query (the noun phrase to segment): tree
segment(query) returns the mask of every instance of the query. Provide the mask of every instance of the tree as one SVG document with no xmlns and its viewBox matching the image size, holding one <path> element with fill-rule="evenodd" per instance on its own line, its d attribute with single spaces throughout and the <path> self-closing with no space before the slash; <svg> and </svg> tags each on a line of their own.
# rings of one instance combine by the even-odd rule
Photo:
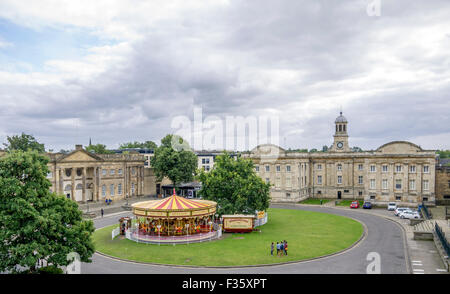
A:
<svg viewBox="0 0 450 294">
<path fill-rule="evenodd" d="M 322 151 L 323 152 L 327 152 L 328 150 L 328 146 L 324 145 L 323 144 Z"/>
<path fill-rule="evenodd" d="M 315 148 L 314 148 L 309 151 L 310 152 L 317 152 L 319 151 Z"/>
<path fill-rule="evenodd" d="M 438 157 L 442 159 L 446 158 L 450 158 L 450 150 L 438 150 L 437 153 L 440 156 Z"/>
<path fill-rule="evenodd" d="M 143 143 L 141 143 L 136 141 L 134 142 L 130 142 L 122 144 L 121 144 L 119 148 L 122 149 L 135 148 L 150 149 L 154 150 L 158 147 L 157 144 L 152 141 L 146 141 Z"/>
<path fill-rule="evenodd" d="M 165 177 L 169 178 L 176 188 L 179 183 L 193 181 L 198 164 L 197 157 L 190 149 L 188 143 L 179 136 L 171 135 L 169 134 L 161 140 L 161 145 L 154 150 L 154 155 L 151 159 L 151 165 L 154 169 L 155 175 L 158 181 L 161 181 Z"/>
<path fill-rule="evenodd" d="M 16 150 L 21 150 L 23 151 L 34 150 L 40 153 L 44 153 L 45 149 L 44 144 L 40 144 L 32 135 L 28 135 L 28 134 L 23 133 L 19 136 L 20 135 L 15 135 L 11 137 L 7 136 L 7 138 L 8 144 L 2 144 L 7 148 L 5 149 L 9 151 Z"/>
<path fill-rule="evenodd" d="M 16 272 L 25 270 L 29 272 L 37 272 L 37 262 L 44 259 L 49 264 L 55 266 L 65 266 L 72 262 L 67 260 L 67 255 L 72 252 L 78 253 L 82 262 L 90 262 L 90 258 L 95 251 L 91 236 L 94 231 L 93 221 L 82 220 L 82 213 L 75 202 L 65 197 L 50 192 L 51 182 L 46 178 L 48 171 L 48 159 L 34 151 L 19 151 L 11 151 L 7 156 L 0 158 L 0 271 Z"/>
<path fill-rule="evenodd" d="M 106 149 L 106 145 L 101 144 L 98 144 L 94 145 L 90 145 L 85 148 L 88 152 L 99 154 L 112 154 L 115 152 Z"/>
<path fill-rule="evenodd" d="M 360 147 L 354 146 L 356 147 L 352 147 L 352 152 L 363 152 L 363 151 Z"/>
<path fill-rule="evenodd" d="M 256 210 L 260 211 L 264 211 L 269 207 L 270 199 L 270 183 L 266 183 L 255 173 L 253 162 L 249 159 L 243 159 L 240 157 L 233 159 L 227 152 L 216 157 L 213 169 L 208 172 L 201 171 L 198 178 L 202 183 L 202 187 L 199 193 L 204 199 L 215 201 L 218 203 L 217 211 L 219 215 L 228 214 L 253 214 Z"/>
</svg>

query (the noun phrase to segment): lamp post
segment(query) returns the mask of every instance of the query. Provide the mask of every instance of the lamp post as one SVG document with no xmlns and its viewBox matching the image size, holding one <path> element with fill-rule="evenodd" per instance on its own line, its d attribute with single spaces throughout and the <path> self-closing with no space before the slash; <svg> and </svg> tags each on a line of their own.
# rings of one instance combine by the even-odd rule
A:
<svg viewBox="0 0 450 294">
<path fill-rule="evenodd" d="M 160 232 L 161 225 L 157 225 L 158 231 L 159 241 L 158 245 L 159 244 L 160 247 Z"/>
<path fill-rule="evenodd" d="M 128 208 L 128 193 L 126 193 L 126 205 Z"/>
<path fill-rule="evenodd" d="M 210 221 L 208 223 L 210 227 L 210 242 L 212 239 L 212 233 L 211 235 L 212 231 L 212 223 L 214 222 Z"/>
</svg>

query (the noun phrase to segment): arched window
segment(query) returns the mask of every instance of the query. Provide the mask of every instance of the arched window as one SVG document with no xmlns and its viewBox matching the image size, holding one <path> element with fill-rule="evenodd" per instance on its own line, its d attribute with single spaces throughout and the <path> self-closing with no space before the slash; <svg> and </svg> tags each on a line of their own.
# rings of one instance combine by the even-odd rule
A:
<svg viewBox="0 0 450 294">
<path fill-rule="evenodd" d="M 76 172 L 78 177 L 80 177 L 82 174 L 82 169 L 80 168 L 78 168 Z"/>
<path fill-rule="evenodd" d="M 77 184 L 76 186 L 76 190 L 82 190 L 83 189 L 83 185 L 81 184 Z"/>
<path fill-rule="evenodd" d="M 65 168 L 65 173 L 67 177 L 70 177 L 72 172 L 72 169 L 71 168 L 67 168 L 66 170 Z"/>
<path fill-rule="evenodd" d="M 342 132 L 342 125 L 339 125 L 339 132 Z"/>
<path fill-rule="evenodd" d="M 72 186 L 69 184 L 65 186 L 64 191 L 71 191 L 72 190 Z"/>
<path fill-rule="evenodd" d="M 343 131 L 346 132 L 346 125 L 343 125 Z"/>
</svg>

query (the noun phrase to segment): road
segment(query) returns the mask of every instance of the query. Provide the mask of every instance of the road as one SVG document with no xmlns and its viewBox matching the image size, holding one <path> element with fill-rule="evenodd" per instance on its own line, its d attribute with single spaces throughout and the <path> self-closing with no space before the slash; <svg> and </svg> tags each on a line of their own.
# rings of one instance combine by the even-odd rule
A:
<svg viewBox="0 0 450 294">
<path fill-rule="evenodd" d="M 152 265 L 121 261 L 102 256 L 98 254 L 94 254 L 92 263 L 82 265 L 81 269 L 84 274 L 202 274 L 280 274 L 286 273 L 291 274 L 365 274 L 370 261 L 367 260 L 368 254 L 372 252 L 378 253 L 381 261 L 381 274 L 408 274 L 408 259 L 405 247 L 404 233 L 402 228 L 394 222 L 373 214 L 366 213 L 361 210 L 346 210 L 311 206 L 289 205 L 271 205 L 272 208 L 296 209 L 328 213 L 350 217 L 359 221 L 365 225 L 366 229 L 365 237 L 354 247 L 340 254 L 313 260 L 282 265 L 276 265 L 260 267 L 234 268 L 221 269 L 217 268 L 200 268 Z M 96 228 L 118 223 L 118 219 L 122 214 L 94 220 Z M 130 215 L 129 211 L 123 215 Z"/>
</svg>

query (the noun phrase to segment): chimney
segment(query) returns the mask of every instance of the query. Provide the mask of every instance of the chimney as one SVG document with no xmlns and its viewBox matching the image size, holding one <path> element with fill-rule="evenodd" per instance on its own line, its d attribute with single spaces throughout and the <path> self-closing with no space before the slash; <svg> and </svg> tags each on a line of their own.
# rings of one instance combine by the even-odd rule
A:
<svg viewBox="0 0 450 294">
<path fill-rule="evenodd" d="M 83 146 L 81 145 L 75 145 L 75 150 L 83 150 Z"/>
</svg>

